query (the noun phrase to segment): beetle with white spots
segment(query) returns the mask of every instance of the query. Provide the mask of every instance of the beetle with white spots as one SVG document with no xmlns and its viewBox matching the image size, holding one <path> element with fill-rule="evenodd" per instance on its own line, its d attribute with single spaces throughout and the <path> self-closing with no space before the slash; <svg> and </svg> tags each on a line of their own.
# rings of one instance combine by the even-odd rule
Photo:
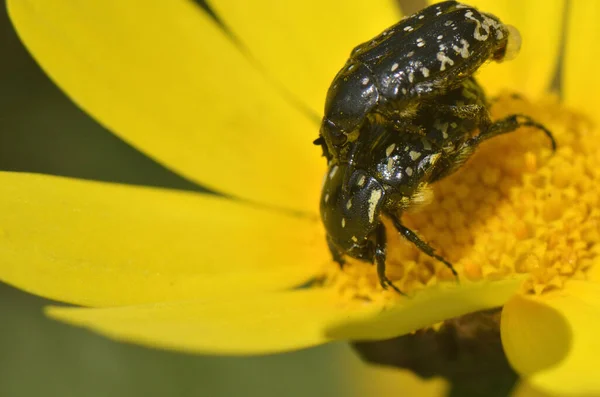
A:
<svg viewBox="0 0 600 397">
<path fill-rule="evenodd" d="M 346 65 L 335 78 L 329 91 L 320 136 L 314 143 L 321 145 L 329 167 L 322 190 L 320 209 L 329 247 L 335 260 L 342 266 L 348 257 L 375 263 L 382 288 L 391 287 L 400 292 L 386 276 L 386 229 L 382 221 L 385 217 L 393 223 L 395 230 L 426 254 L 442 262 L 457 276 L 453 265 L 401 222 L 403 212 L 424 204 L 432 197 L 430 185 L 458 170 L 482 142 L 498 135 L 511 132 L 522 126 L 531 126 L 544 132 L 556 148 L 551 132 L 527 116 L 514 114 L 498 121 L 491 121 L 485 94 L 472 75 L 485 60 L 504 60 L 514 55 L 519 46 L 511 41 L 520 39 L 515 29 L 503 24 L 495 17 L 454 1 L 448 1 L 425 9 L 393 26 L 372 40 L 356 47 Z"/>
<path fill-rule="evenodd" d="M 360 129 L 365 122 L 380 115 L 392 117 L 459 86 L 488 60 L 503 61 L 515 56 L 520 44 L 520 38 L 517 30 L 500 22 L 495 16 L 481 12 L 474 8 L 454 1 L 448 1 L 425 9 L 395 24 L 371 40 L 356 47 L 351 53 L 350 57 L 334 79 L 327 95 L 324 116 L 322 121 L 319 142 L 330 157 L 346 156 L 349 144 L 357 140 Z"/>
</svg>

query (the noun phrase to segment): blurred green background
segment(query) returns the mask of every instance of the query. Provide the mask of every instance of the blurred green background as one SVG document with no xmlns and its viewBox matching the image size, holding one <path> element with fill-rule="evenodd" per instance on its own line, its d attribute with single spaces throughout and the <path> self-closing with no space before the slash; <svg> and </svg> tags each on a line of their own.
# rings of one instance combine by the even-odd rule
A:
<svg viewBox="0 0 600 397">
<path fill-rule="evenodd" d="M 275 356 L 242 358 L 193 356 L 153 350 L 114 342 L 88 332 L 51 321 L 42 315 L 42 309 L 48 302 L 0 283 L 0 397 L 53 396 L 253 396 L 305 396 L 358 395 L 348 374 L 348 366 L 359 365 L 357 358 L 345 344 L 339 344 Z M 0 10 L 0 170 L 38 172 L 92 179 L 194 190 L 199 188 L 155 163 L 101 127 L 70 102 L 41 71 L 20 43 L 6 15 L 5 4 L 2 0 Z"/>
</svg>

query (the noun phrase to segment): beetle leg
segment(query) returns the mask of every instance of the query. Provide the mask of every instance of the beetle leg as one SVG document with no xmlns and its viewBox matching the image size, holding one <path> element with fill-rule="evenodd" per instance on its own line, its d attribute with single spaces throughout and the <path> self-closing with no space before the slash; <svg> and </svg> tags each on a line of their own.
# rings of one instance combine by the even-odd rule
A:
<svg viewBox="0 0 600 397">
<path fill-rule="evenodd" d="M 458 118 L 462 120 L 474 120 L 480 128 L 485 128 L 492 123 L 489 112 L 486 106 L 474 104 L 468 104 L 459 106 L 455 105 L 446 105 L 436 106 L 435 110 L 437 114 Z"/>
<path fill-rule="evenodd" d="M 517 129 L 524 126 L 534 127 L 544 132 L 551 142 L 552 150 L 556 151 L 556 142 L 551 132 L 544 126 L 528 116 L 519 114 L 515 114 L 494 122 L 485 129 L 482 128 L 480 134 L 473 138 L 477 144 L 481 142 L 499 135 L 515 131 Z"/>
<path fill-rule="evenodd" d="M 473 104 L 459 106 L 453 105 L 441 105 L 436 107 L 435 110 L 436 118 L 445 120 L 449 118 L 449 122 L 453 121 L 452 118 L 459 119 L 454 122 L 465 121 L 472 121 L 475 128 L 477 128 L 481 131 L 486 131 L 493 124 L 489 112 L 485 106 Z M 467 131 L 463 129 L 459 129 L 452 133 L 451 139 L 457 138 L 462 139 L 465 134 L 471 135 L 474 129 Z M 446 142 L 447 138 L 444 138 L 444 145 Z"/>
<path fill-rule="evenodd" d="M 440 160 L 444 162 L 445 167 L 437 167 L 432 174 L 429 181 L 432 183 L 445 177 L 451 174 L 460 168 L 472 154 L 477 146 L 477 143 L 471 139 L 465 142 L 458 151 L 450 155 L 442 154 L 442 158 Z"/>
<path fill-rule="evenodd" d="M 426 131 L 422 126 L 414 124 L 412 120 L 408 120 L 400 118 L 391 118 L 381 122 L 382 125 L 386 125 L 395 130 L 402 133 L 406 133 L 415 134 L 421 136 L 426 136 Z"/>
<path fill-rule="evenodd" d="M 406 295 L 387 278 L 385 270 L 386 270 L 386 244 L 387 246 L 385 226 L 380 222 L 376 230 L 376 243 L 374 257 L 374 261 L 377 267 L 377 271 L 380 282 L 383 289 L 387 289 L 388 286 L 398 293 L 402 295 Z"/>
<path fill-rule="evenodd" d="M 456 278 L 458 281 L 458 275 L 452 264 L 439 255 L 436 254 L 434 250 L 429 244 L 424 241 L 414 232 L 402 224 L 400 220 L 397 216 L 391 214 L 391 218 L 396 228 L 401 235 L 409 241 L 413 243 L 417 248 L 426 254 L 436 259 L 445 264 Z"/>
</svg>

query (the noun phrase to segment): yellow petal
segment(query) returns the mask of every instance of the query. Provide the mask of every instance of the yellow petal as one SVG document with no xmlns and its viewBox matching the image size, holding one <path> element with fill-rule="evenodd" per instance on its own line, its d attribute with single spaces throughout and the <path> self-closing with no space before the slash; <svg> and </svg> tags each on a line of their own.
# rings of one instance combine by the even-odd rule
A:
<svg viewBox="0 0 600 397">
<path fill-rule="evenodd" d="M 193 298 L 214 294 L 289 287 L 307 280 L 323 262 L 330 259 L 317 221 L 278 213 L 245 205 L 215 196 L 76 180 L 48 176 L 0 172 L 0 280 L 36 294 L 57 300 L 92 306 L 108 306 Z"/>
<path fill-rule="evenodd" d="M 556 69 L 558 55 L 560 44 L 563 14 L 565 9 L 564 0 L 529 0 L 525 1 L 517 0 L 504 1 L 490 0 L 472 0 L 467 3 L 474 6 L 482 11 L 496 15 L 504 23 L 515 26 L 520 32 L 522 39 L 521 51 L 516 59 L 502 63 L 492 62 L 483 66 L 477 76 L 489 95 L 496 95 L 503 90 L 508 90 L 512 92 L 519 92 L 532 97 L 540 96 L 549 88 Z"/>
<path fill-rule="evenodd" d="M 50 307 L 47 312 L 51 317 L 71 324 L 88 328 L 114 339 L 155 347 L 189 352 L 217 354 L 263 354 L 300 349 L 330 341 L 323 333 L 323 323 L 347 314 L 337 307 L 330 291 L 323 289 L 309 289 L 284 292 L 253 294 L 243 294 L 198 301 L 174 302 L 112 308 L 90 309 Z"/>
<path fill-rule="evenodd" d="M 563 79 L 564 85 L 564 96 L 567 104 L 574 107 L 599 121 L 599 110 L 598 92 L 600 92 L 600 75 L 598 75 L 598 54 L 600 50 L 600 31 L 597 26 L 600 18 L 600 2 L 588 0 L 571 1 L 568 16 L 568 26 L 565 49 L 565 59 Z"/>
<path fill-rule="evenodd" d="M 584 281 L 570 281 L 564 290 L 552 295 L 534 297 L 518 295 L 505 305 L 502 316 L 501 331 L 504 349 L 511 364 L 519 374 L 527 378 L 533 387 L 561 396 L 576 395 L 600 395 L 600 379 L 597 375 L 598 371 L 600 350 L 600 284 Z"/>
<path fill-rule="evenodd" d="M 510 397 L 558 397 L 558 394 L 551 394 L 541 390 L 534 388 L 530 383 L 525 380 L 521 380 L 510 394 Z"/>
<path fill-rule="evenodd" d="M 334 76 L 343 66 L 353 47 L 368 40 L 399 20 L 400 13 L 395 0 L 344 0 L 322 1 L 316 0 L 294 1 L 283 1 L 261 0 L 254 1 L 232 0 L 208 0 L 209 4 L 260 64 L 264 67 L 266 73 L 274 78 L 318 115 L 322 114 L 327 90 Z"/>
<path fill-rule="evenodd" d="M 386 339 L 409 333 L 415 330 L 427 327 L 444 320 L 473 312 L 502 306 L 518 289 L 522 282 L 522 278 L 516 278 L 499 281 L 475 283 L 467 283 L 460 285 L 442 285 L 420 291 L 415 297 L 406 299 L 391 307 L 386 310 L 378 312 L 365 312 L 361 315 L 330 326 L 327 333 L 330 337 L 338 339 L 369 340 Z"/>
<path fill-rule="evenodd" d="M 193 1 L 177 0 L 161 2 L 111 0 L 99 2 L 16 0 L 8 2 L 10 16 L 21 38 L 45 71 L 80 106 L 108 128 L 160 162 L 206 186 L 230 194 L 281 207 L 316 213 L 320 180 L 325 168 L 318 149 L 310 143 L 318 134 L 318 127 L 285 101 L 254 68 L 210 18 Z"/>
</svg>

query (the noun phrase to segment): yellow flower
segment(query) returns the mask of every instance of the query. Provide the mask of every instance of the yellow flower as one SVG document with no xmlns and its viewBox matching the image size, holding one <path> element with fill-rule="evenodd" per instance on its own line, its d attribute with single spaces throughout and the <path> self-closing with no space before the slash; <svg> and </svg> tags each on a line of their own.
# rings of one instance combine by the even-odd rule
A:
<svg viewBox="0 0 600 397">
<path fill-rule="evenodd" d="M 320 114 L 327 86 L 353 46 L 369 38 L 399 19 L 392 0 L 275 1 L 210 1 L 225 30 L 192 1 L 47 2 L 34 0 L 8 0 L 9 13 L 24 43 L 55 82 L 80 106 L 116 134 L 175 171 L 227 196 L 205 195 L 26 174 L 0 173 L 0 279 L 29 292 L 89 308 L 49 308 L 50 316 L 123 340 L 182 351 L 223 354 L 254 354 L 292 350 L 336 340 L 370 340 L 394 337 L 475 311 L 503 306 L 501 327 L 503 346 L 513 367 L 534 386 L 560 393 L 600 393 L 600 379 L 595 375 L 600 346 L 600 270 L 596 265 L 599 246 L 600 153 L 595 143 L 600 137 L 594 123 L 543 96 L 557 67 L 563 24 L 564 0 L 516 2 L 472 1 L 475 5 L 518 27 L 524 39 L 521 56 L 507 64 L 487 66 L 479 76 L 489 93 L 520 92 L 537 102 L 501 97 L 493 114 L 526 113 L 546 124 L 556 136 L 560 148 L 553 156 L 542 133 L 528 128 L 487 142 L 463 169 L 435 186 L 435 202 L 420 212 L 407 215 L 406 221 L 456 265 L 462 282 L 456 285 L 445 269 L 400 239 L 390 241 L 389 276 L 413 297 L 407 299 L 378 287 L 373 266 L 353 262 L 342 273 L 331 261 L 317 213 L 320 183 L 326 165 L 311 142 L 319 127 L 311 115 Z M 600 6 L 594 1 L 572 2 L 568 13 L 562 82 L 565 104 L 597 120 L 600 76 L 595 70 L 600 34 L 596 27 Z"/>
</svg>

